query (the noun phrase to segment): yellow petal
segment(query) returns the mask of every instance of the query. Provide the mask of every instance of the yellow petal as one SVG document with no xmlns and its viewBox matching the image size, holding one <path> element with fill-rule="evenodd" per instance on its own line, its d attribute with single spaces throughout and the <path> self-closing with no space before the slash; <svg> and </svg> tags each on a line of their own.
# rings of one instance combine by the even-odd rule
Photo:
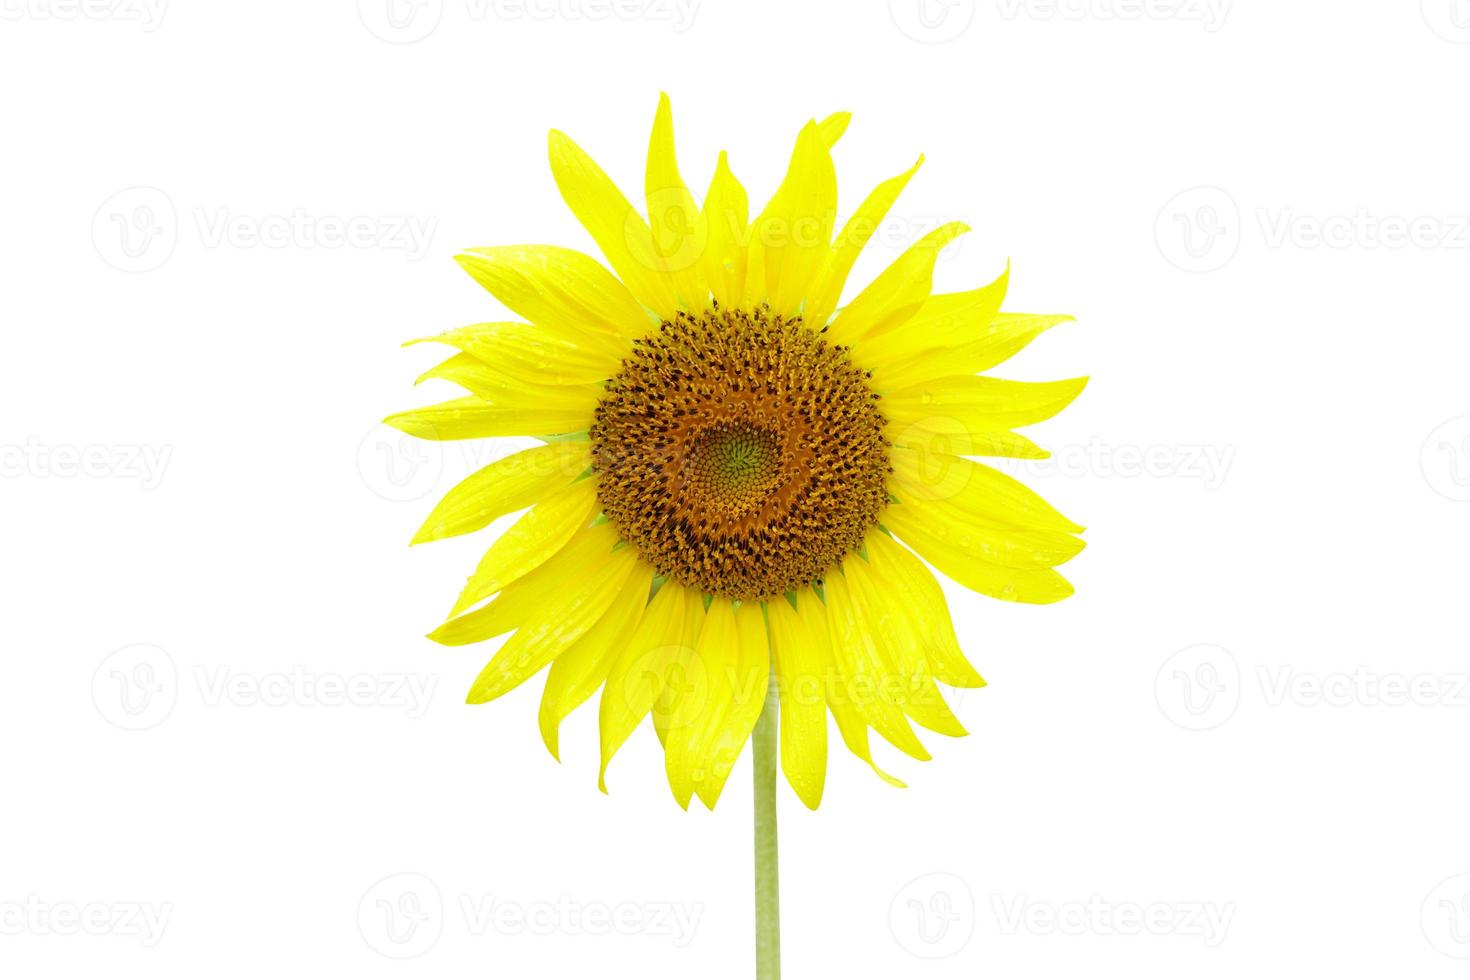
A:
<svg viewBox="0 0 1470 980">
<path fill-rule="evenodd" d="M 880 183 L 867 197 L 842 228 L 828 254 L 827 259 L 808 298 L 803 320 L 814 330 L 825 325 L 840 301 L 842 291 L 851 270 L 862 250 L 877 231 L 891 206 L 923 162 L 922 155 L 914 166 L 904 173 Z"/>
<path fill-rule="evenodd" d="M 809 809 L 817 809 L 823 796 L 827 758 L 826 675 L 830 668 L 830 634 L 825 614 L 815 593 L 804 590 L 799 597 L 800 609 L 794 609 L 784 597 L 768 604 L 772 656 L 779 687 L 780 758 L 783 772 L 798 797 Z"/>
<path fill-rule="evenodd" d="M 707 704 L 709 694 L 701 692 L 702 674 L 696 662 L 695 645 L 703 629 L 707 606 L 713 601 L 697 591 L 685 589 L 686 599 L 689 603 L 681 632 L 669 638 L 668 642 L 678 650 L 663 672 L 665 681 L 651 711 L 653 726 L 661 744 L 665 743 L 673 716 L 681 704 L 690 701 Z"/>
<path fill-rule="evenodd" d="M 581 574 L 564 578 L 565 587 L 555 602 L 542 605 L 497 652 L 473 683 L 467 699 L 469 703 L 483 703 L 495 699 L 532 676 L 586 634 L 610 607 L 637 564 L 637 555 L 630 547 L 596 554 L 580 567 Z"/>
<path fill-rule="evenodd" d="M 746 295 L 754 303 L 766 298 L 777 315 L 795 315 L 826 258 L 836 211 L 836 177 L 830 154 L 815 123 L 810 121 L 800 132 L 783 183 L 752 227 L 750 263 L 762 265 L 764 296 Z"/>
<path fill-rule="evenodd" d="M 676 801 L 687 810 L 696 785 L 705 775 L 703 754 L 723 713 L 727 711 L 733 695 L 731 676 L 738 663 L 739 649 L 734 606 L 729 600 L 714 599 L 703 620 L 689 659 L 679 662 L 670 687 L 676 692 L 665 704 L 664 742 L 666 774 Z"/>
<path fill-rule="evenodd" d="M 887 668 L 845 576 L 835 572 L 824 580 L 825 604 L 831 630 L 834 662 L 845 683 L 845 692 L 860 715 L 869 725 L 898 749 L 918 760 L 925 761 L 931 757 L 916 737 L 903 713 L 896 692 L 900 679 Z M 862 560 L 853 556 L 845 564 Z"/>
<path fill-rule="evenodd" d="M 489 603 L 468 613 L 448 620 L 428 635 L 428 639 L 447 646 L 460 646 L 487 640 L 517 628 L 531 615 L 534 606 L 520 604 L 513 595 L 517 586 L 525 584 L 537 574 L 533 572 L 508 588 Z"/>
<path fill-rule="evenodd" d="M 628 350 L 628 345 L 623 339 L 592 331 L 584 331 L 575 337 L 559 334 L 547 328 L 515 322 L 476 324 L 408 342 L 412 344 L 434 342 L 450 345 L 506 372 L 545 385 L 569 385 L 591 383 L 605 380 L 617 371 L 622 357 Z"/>
<path fill-rule="evenodd" d="M 670 667 L 681 658 L 688 658 L 689 652 L 681 642 L 693 618 L 704 616 L 700 594 L 667 580 L 652 599 L 633 634 L 611 669 L 600 700 L 599 719 L 601 760 L 598 786 L 606 793 L 605 775 L 608 765 L 617 751 L 637 726 L 648 714 L 668 683 Z"/>
<path fill-rule="evenodd" d="M 645 196 L 653 244 L 661 265 L 673 281 L 678 300 L 686 309 L 701 310 L 705 307 L 708 297 L 700 262 L 705 246 L 705 230 L 699 219 L 699 210 L 677 168 L 670 103 L 667 94 L 661 94 L 651 135 L 646 167 Z"/>
<path fill-rule="evenodd" d="M 1062 576 L 1050 568 L 1024 568 L 1006 567 L 985 559 L 980 549 L 971 547 L 974 540 L 968 528 L 954 529 L 927 515 L 925 505 L 892 505 L 884 512 L 883 521 L 897 536 L 947 576 L 970 589 L 1002 600 L 1026 603 L 1044 604 L 1058 601 L 1072 594 L 1073 588 Z"/>
<path fill-rule="evenodd" d="M 705 719 L 697 753 L 694 788 L 706 808 L 713 809 L 765 705 L 771 673 L 769 642 L 763 614 L 758 603 L 745 601 L 735 611 L 735 656 L 729 667 L 726 685 L 728 692 L 723 710 Z"/>
<path fill-rule="evenodd" d="M 818 125 L 818 132 L 822 142 L 829 150 L 837 143 L 848 128 L 851 118 L 851 113 L 846 111 L 840 111 L 830 115 L 822 120 Z"/>
<path fill-rule="evenodd" d="M 1020 434 L 1005 430 L 989 432 L 971 432 L 955 418 L 935 415 L 901 424 L 895 423 L 888 428 L 886 435 L 895 447 L 908 448 L 920 453 L 953 456 L 990 456 L 1032 459 L 1047 459 L 1050 453 Z"/>
<path fill-rule="evenodd" d="M 931 573 L 914 554 L 885 534 L 877 532 L 868 534 L 865 547 L 875 577 L 883 583 L 883 589 L 893 598 L 892 609 L 906 616 L 921 646 L 927 664 L 937 679 L 952 686 L 972 688 L 985 686 L 985 681 L 964 657 L 957 640 L 942 589 Z"/>
<path fill-rule="evenodd" d="M 490 546 L 451 611 L 451 616 L 456 615 L 507 586 L 544 562 L 563 547 L 579 529 L 586 527 L 597 507 L 594 479 L 582 479 L 550 494 L 513 524 Z"/>
<path fill-rule="evenodd" d="M 1086 377 L 1050 382 L 1019 382 L 984 376 L 960 376 L 940 378 L 888 393 L 881 402 L 883 415 L 896 426 L 921 425 L 930 429 L 953 425 L 970 434 L 1006 430 L 1042 421 L 1058 413 L 1080 394 L 1087 382 Z"/>
<path fill-rule="evenodd" d="M 934 683 L 926 655 L 926 640 L 917 633 L 907 611 L 899 607 L 887 581 L 877 576 L 869 561 L 858 559 L 845 562 L 844 567 L 859 620 L 865 624 L 886 674 L 890 676 L 893 695 L 906 715 L 929 730 L 954 737 L 966 735 L 966 731 L 948 708 Z"/>
<path fill-rule="evenodd" d="M 886 783 L 897 788 L 905 788 L 906 784 L 878 767 L 872 759 L 868 735 L 868 725 L 856 706 L 852 696 L 847 691 L 847 682 L 834 671 L 829 678 L 827 701 L 844 743 L 850 752 L 869 765 L 875 774 Z"/>
<path fill-rule="evenodd" d="M 413 538 L 413 544 L 448 538 L 480 529 L 502 515 L 525 508 L 581 475 L 590 465 L 589 443 L 583 441 L 560 441 L 518 452 L 487 465 L 457 484 L 435 507 Z"/>
<path fill-rule="evenodd" d="M 590 418 L 602 389 L 596 384 L 568 385 L 544 385 L 534 383 L 491 366 L 473 355 L 460 353 L 425 372 L 417 379 L 416 384 L 434 378 L 457 384 L 489 404 L 502 407 L 527 408 L 561 408 L 581 411 Z"/>
<path fill-rule="evenodd" d="M 1025 528 L 1078 534 L 1085 529 L 1064 516 L 1023 483 L 989 466 L 951 456 L 893 446 L 890 455 L 900 499 L 921 504 L 937 501 L 948 503 L 976 519 L 997 527 Z"/>
<path fill-rule="evenodd" d="M 664 319 L 672 319 L 677 309 L 674 281 L 663 269 L 648 225 L 598 165 L 567 136 L 553 129 L 549 136 L 549 155 L 552 172 L 564 201 L 593 238 L 618 276 L 640 303 Z"/>
<path fill-rule="evenodd" d="M 934 350 L 933 359 L 942 361 L 951 350 L 981 336 L 999 310 L 1007 292 L 1009 267 L 1007 271 L 987 286 L 966 293 L 930 295 L 915 315 L 900 327 L 888 331 L 861 345 L 857 352 L 859 359 L 881 376 L 882 369 L 907 361 L 924 352 Z M 945 373 L 952 374 L 969 373 L 967 369 L 956 369 Z M 880 381 L 884 389 L 901 386 Z"/>
<path fill-rule="evenodd" d="M 634 339 L 647 335 L 655 325 L 628 289 L 591 256 L 554 245 L 472 248 L 455 257 L 457 262 L 488 291 L 517 314 L 560 335 L 595 332 L 615 338 Z"/>
<path fill-rule="evenodd" d="M 1084 548 L 1085 542 L 1065 532 L 997 527 L 979 522 L 973 516 L 943 500 L 892 506 L 892 510 L 901 511 L 902 527 L 921 528 L 941 538 L 947 545 L 976 559 L 1013 569 L 1029 569 L 1050 568 L 1067 562 Z"/>
<path fill-rule="evenodd" d="M 551 435 L 585 431 L 590 423 L 591 411 L 588 407 L 571 408 L 566 406 L 497 406 L 473 395 L 394 414 L 384 419 L 384 423 L 419 438 L 437 440 L 452 440 L 517 435 Z"/>
<path fill-rule="evenodd" d="M 573 536 L 572 540 L 552 558 L 513 581 L 488 603 L 470 612 L 451 619 L 429 634 L 430 639 L 445 645 L 456 646 L 482 641 L 516 628 L 532 620 L 541 609 L 557 601 L 566 592 L 568 576 L 581 576 L 609 553 L 616 541 L 616 534 L 608 524 L 585 528 Z"/>
<path fill-rule="evenodd" d="M 558 758 L 559 724 L 602 685 L 621 651 L 623 640 L 633 632 L 648 603 L 653 569 L 638 563 L 607 611 L 590 630 L 553 661 L 543 694 L 538 715 L 538 724 L 545 744 L 553 756 Z"/>
<path fill-rule="evenodd" d="M 904 359 L 896 358 L 880 366 L 877 361 L 863 358 L 863 363 L 872 365 L 875 373 L 874 385 L 880 392 L 914 386 L 934 378 L 986 371 L 1010 358 L 1050 327 L 1073 320 L 1071 316 L 1058 315 L 1000 314 L 993 317 L 988 326 L 981 329 L 976 339 L 919 352 Z M 904 326 L 888 336 L 905 333 L 909 325 Z M 919 317 L 925 316 L 922 308 Z"/>
<path fill-rule="evenodd" d="M 703 260 L 703 271 L 714 299 L 723 308 L 733 308 L 740 304 L 745 286 L 747 264 L 748 216 L 748 200 L 746 192 L 729 169 L 726 153 L 722 151 L 705 200 L 701 221 L 705 231 L 706 245 Z"/>
<path fill-rule="evenodd" d="M 963 223 L 955 222 L 940 227 L 910 247 L 838 314 L 829 327 L 829 333 L 834 343 L 856 346 L 865 340 L 869 341 L 897 327 L 915 315 L 931 293 L 933 272 L 939 253 L 948 243 L 969 230 Z"/>
</svg>

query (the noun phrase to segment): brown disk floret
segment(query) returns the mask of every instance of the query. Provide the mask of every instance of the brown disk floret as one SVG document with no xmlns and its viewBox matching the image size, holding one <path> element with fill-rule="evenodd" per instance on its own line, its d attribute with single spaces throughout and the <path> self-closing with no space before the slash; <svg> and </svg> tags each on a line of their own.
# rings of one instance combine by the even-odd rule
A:
<svg viewBox="0 0 1470 980">
<path fill-rule="evenodd" d="M 888 449 L 882 418 L 865 372 L 849 363 L 846 347 L 830 345 L 796 318 L 714 308 L 697 317 L 682 313 L 636 344 L 617 375 L 609 380 L 590 429 L 598 497 L 605 515 L 645 561 L 689 588 L 733 599 L 769 598 L 816 582 L 862 540 L 887 501 Z"/>
</svg>

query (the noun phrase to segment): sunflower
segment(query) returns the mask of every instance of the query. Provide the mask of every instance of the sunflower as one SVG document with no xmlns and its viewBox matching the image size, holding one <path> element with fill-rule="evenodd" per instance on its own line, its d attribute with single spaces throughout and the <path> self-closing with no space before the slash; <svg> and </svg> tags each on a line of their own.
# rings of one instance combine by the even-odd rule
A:
<svg viewBox="0 0 1470 980">
<path fill-rule="evenodd" d="M 953 222 L 924 235 L 847 303 L 839 305 L 853 263 L 921 162 L 877 186 L 837 230 L 837 187 L 831 151 L 850 121 L 844 112 L 802 127 L 780 188 L 755 218 L 723 152 L 701 205 L 679 176 L 668 97 L 659 99 L 647 159 L 644 208 L 636 209 L 586 153 L 561 132 L 550 132 L 550 165 L 559 191 L 607 261 L 555 245 L 473 248 L 456 257 L 467 273 L 525 322 L 478 323 L 430 338 L 458 351 L 424 375 L 460 385 L 465 397 L 391 416 L 385 421 L 412 436 L 443 440 L 532 435 L 544 443 L 495 461 L 451 489 L 412 540 L 416 543 L 472 532 L 509 513 L 526 510 L 490 547 L 432 640 L 454 646 L 511 634 L 475 680 L 467 700 L 488 703 L 549 666 L 539 712 L 540 735 L 555 757 L 561 720 L 600 689 L 601 786 L 615 752 L 650 713 L 664 751 L 668 781 L 681 807 L 696 796 L 712 808 L 768 701 L 778 702 L 780 766 L 800 800 L 816 809 L 824 787 L 829 710 L 845 746 L 888 782 L 903 785 L 872 763 L 869 730 L 915 760 L 929 758 L 912 725 L 953 737 L 966 734 L 936 685 L 973 689 L 986 683 L 961 653 L 933 567 L 963 586 L 1003 600 L 1050 604 L 1073 591 L 1055 568 L 1081 550 L 1080 528 L 1011 477 L 968 457 L 1044 458 L 1046 453 L 1013 429 L 1050 418 L 1080 393 L 1086 379 L 1032 383 L 981 376 L 1067 316 L 1000 313 L 1009 273 L 971 292 L 933 293 L 935 259 L 967 227 Z"/>
</svg>

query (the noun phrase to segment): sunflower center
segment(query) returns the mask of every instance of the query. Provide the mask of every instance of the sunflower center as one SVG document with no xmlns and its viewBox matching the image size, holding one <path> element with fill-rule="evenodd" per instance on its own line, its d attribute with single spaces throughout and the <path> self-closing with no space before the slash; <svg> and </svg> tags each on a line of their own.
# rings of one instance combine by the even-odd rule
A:
<svg viewBox="0 0 1470 980">
<path fill-rule="evenodd" d="M 609 380 L 590 429 L 598 497 L 605 515 L 646 562 L 690 588 L 734 599 L 768 598 L 818 582 L 874 526 L 887 499 L 888 453 L 883 420 L 865 373 L 851 364 L 843 347 L 830 345 L 795 318 L 776 317 L 764 309 L 751 312 L 712 309 L 697 317 L 682 313 L 636 344 L 617 375 Z"/>
</svg>

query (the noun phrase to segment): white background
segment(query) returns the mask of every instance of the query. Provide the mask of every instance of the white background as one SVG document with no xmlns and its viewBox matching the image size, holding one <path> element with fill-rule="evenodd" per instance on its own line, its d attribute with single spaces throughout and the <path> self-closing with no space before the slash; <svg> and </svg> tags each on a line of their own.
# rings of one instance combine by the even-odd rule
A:
<svg viewBox="0 0 1470 980">
<path fill-rule="evenodd" d="M 351 4 L 0 0 L 5 146 L 0 214 L 4 664 L 0 701 L 6 780 L 0 815 L 0 972 L 6 976 L 707 977 L 751 974 L 748 759 L 713 815 L 677 809 L 651 732 L 632 738 L 597 793 L 595 707 L 571 717 L 557 766 L 534 730 L 539 681 L 488 707 L 461 703 L 491 647 L 443 649 L 425 640 L 490 538 L 405 547 L 438 493 L 506 446 L 401 444 L 374 421 L 445 394 L 410 385 L 442 352 L 398 342 L 494 316 L 496 306 L 450 260 L 459 247 L 534 241 L 592 248 L 561 202 L 544 164 L 547 128 L 569 131 L 635 196 L 658 91 L 672 94 L 683 172 L 702 191 L 721 147 L 759 205 L 774 186 L 801 123 L 840 108 L 855 114 L 837 153 L 844 211 L 923 150 L 927 161 L 853 279 L 864 282 L 911 237 L 956 217 L 975 227 L 939 266 L 940 289 L 972 288 L 1013 260 L 1012 310 L 1077 314 L 999 373 L 1030 380 L 1091 374 L 1091 387 L 1063 416 L 1030 431 L 1059 461 L 1026 477 L 1088 530 L 1089 549 L 1067 568 L 1078 595 L 1054 608 L 1013 607 L 948 589 L 962 641 L 992 686 L 958 699 L 969 739 L 932 738 L 933 763 L 881 758 L 912 785 L 898 792 L 834 749 L 824 806 L 811 814 L 781 787 L 785 965 L 788 977 L 1462 976 L 1470 947 L 1467 745 L 1466 552 L 1470 488 L 1464 96 L 1470 79 L 1470 9 L 1463 1 L 1266 3 L 1195 0 L 940 0 L 849 3 L 533 0 L 531 8 L 463 0 Z"/>
</svg>

